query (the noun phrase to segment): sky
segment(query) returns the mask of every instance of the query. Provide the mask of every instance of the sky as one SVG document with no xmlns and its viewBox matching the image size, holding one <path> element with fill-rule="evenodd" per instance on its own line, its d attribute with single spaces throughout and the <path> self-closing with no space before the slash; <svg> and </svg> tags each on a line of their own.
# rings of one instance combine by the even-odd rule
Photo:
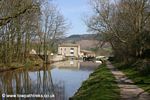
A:
<svg viewBox="0 0 150 100">
<path fill-rule="evenodd" d="M 85 24 L 83 20 L 85 16 L 90 14 L 91 12 L 90 7 L 88 3 L 88 0 L 53 0 L 53 2 L 59 7 L 57 8 L 61 10 L 60 11 L 64 16 L 68 23 L 71 23 L 71 26 L 67 32 L 67 35 L 80 34 L 88 34 L 86 25 Z"/>
</svg>

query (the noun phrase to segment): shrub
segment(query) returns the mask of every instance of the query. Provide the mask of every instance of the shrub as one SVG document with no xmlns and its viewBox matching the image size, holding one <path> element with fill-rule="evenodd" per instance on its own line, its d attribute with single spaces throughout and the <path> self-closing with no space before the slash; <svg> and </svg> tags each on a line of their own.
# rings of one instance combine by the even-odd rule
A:
<svg viewBox="0 0 150 100">
<path fill-rule="evenodd" d="M 143 59 L 145 60 L 139 60 L 133 65 L 135 65 L 137 70 L 138 70 L 140 74 L 145 75 L 150 75 L 150 61 L 147 59 Z"/>
</svg>

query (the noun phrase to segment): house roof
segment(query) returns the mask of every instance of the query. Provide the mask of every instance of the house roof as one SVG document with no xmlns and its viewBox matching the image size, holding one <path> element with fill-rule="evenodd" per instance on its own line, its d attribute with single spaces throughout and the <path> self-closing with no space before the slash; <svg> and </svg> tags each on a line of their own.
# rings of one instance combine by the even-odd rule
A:
<svg viewBox="0 0 150 100">
<path fill-rule="evenodd" d="M 59 47 L 77 47 L 81 45 L 77 44 L 74 44 L 66 43 L 64 44 L 60 44 Z"/>
</svg>

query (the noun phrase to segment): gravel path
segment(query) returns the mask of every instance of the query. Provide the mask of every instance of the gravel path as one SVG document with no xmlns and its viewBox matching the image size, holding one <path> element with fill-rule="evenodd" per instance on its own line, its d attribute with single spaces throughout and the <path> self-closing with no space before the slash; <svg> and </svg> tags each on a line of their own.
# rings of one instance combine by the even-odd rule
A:
<svg viewBox="0 0 150 100">
<path fill-rule="evenodd" d="M 122 72 L 118 70 L 108 61 L 107 62 L 107 66 L 115 77 L 119 87 L 120 87 L 120 90 L 121 94 L 120 92 L 121 98 L 121 100 L 150 100 L 150 94 L 149 94 L 146 92 L 142 93 L 144 90 L 140 88 L 136 85 L 134 85 L 134 82 L 126 77 L 126 75 Z M 140 94 L 141 93 L 143 94 Z M 141 95 L 138 95 L 139 94 Z"/>
</svg>

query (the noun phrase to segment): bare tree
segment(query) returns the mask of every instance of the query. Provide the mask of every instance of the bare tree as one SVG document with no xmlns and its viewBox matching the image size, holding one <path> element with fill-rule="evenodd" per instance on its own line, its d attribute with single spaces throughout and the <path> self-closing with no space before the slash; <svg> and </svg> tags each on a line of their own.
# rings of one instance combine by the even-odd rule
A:
<svg viewBox="0 0 150 100">
<path fill-rule="evenodd" d="M 53 45 L 55 44 L 55 40 L 62 36 L 65 32 L 67 28 L 66 20 L 65 20 L 63 16 L 59 11 L 56 6 L 49 1 L 43 0 L 0 0 L 0 59 L 0 63 L 8 64 L 8 65 L 12 63 L 12 62 L 25 63 L 29 58 L 29 52 L 32 48 L 36 49 L 36 45 L 37 46 L 39 50 L 39 54 L 42 50 L 43 51 L 46 58 L 47 52 L 48 50 L 53 49 Z"/>
<path fill-rule="evenodd" d="M 43 30 L 41 30 L 43 34 L 42 33 L 41 37 L 43 40 L 43 49 L 45 57 L 46 57 L 47 53 L 47 51 L 51 49 L 52 47 L 53 49 L 53 45 L 55 41 L 56 43 L 55 39 L 57 39 L 62 36 L 63 36 L 67 28 L 66 20 L 64 19 L 63 15 L 61 15 L 57 8 L 57 7 L 52 4 L 47 3 L 44 7 L 42 11 L 42 15 L 41 16 L 42 18 L 41 23 L 43 27 L 40 28 Z M 46 58 L 45 59 L 46 61 Z"/>
<path fill-rule="evenodd" d="M 26 45 L 30 43 L 31 32 L 32 34 L 35 29 L 35 19 L 40 15 L 38 15 L 40 10 L 38 2 L 31 0 L 11 0 L 13 1 L 8 0 L 4 0 L 0 1 L 0 32 L 1 30 L 0 37 L 1 42 L 0 49 L 0 55 L 2 59 L 1 58 L 0 62 L 4 63 L 9 64 L 12 62 L 24 62 L 26 57 L 25 58 L 25 54 L 28 50 L 27 51 L 28 46 Z"/>
<path fill-rule="evenodd" d="M 124 60 L 125 62 L 129 62 L 129 60 L 137 58 L 142 55 L 145 50 L 149 49 L 148 42 L 145 41 L 144 38 L 147 40 L 146 37 L 148 37 L 149 31 L 150 33 L 148 26 L 149 26 L 149 22 L 150 12 L 149 14 L 150 1 L 148 0 L 119 0 L 112 2 L 111 2 L 108 0 L 91 0 L 91 5 L 95 14 L 96 15 L 94 15 L 88 19 L 87 23 L 86 23 L 89 28 L 89 30 L 94 32 L 102 34 L 104 41 L 109 41 L 112 46 L 114 53 L 120 59 Z M 143 45 L 146 44 L 147 46 Z"/>
</svg>

